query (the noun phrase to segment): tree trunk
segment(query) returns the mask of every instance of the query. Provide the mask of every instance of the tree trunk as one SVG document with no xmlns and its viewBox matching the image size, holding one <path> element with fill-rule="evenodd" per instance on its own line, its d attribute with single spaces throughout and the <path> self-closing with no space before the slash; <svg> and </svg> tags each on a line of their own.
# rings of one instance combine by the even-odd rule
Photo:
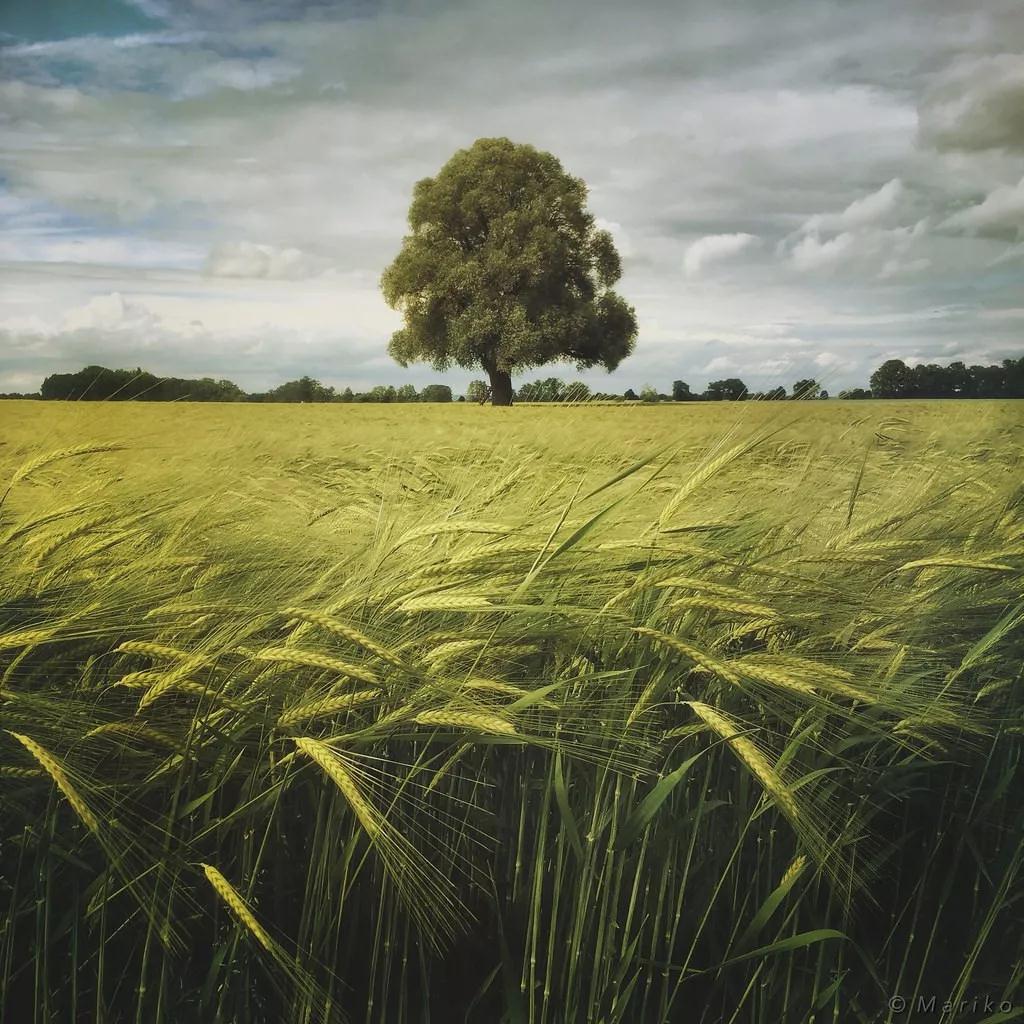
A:
<svg viewBox="0 0 1024 1024">
<path fill-rule="evenodd" d="M 491 387 L 492 406 L 511 406 L 513 393 L 510 374 L 496 369 L 488 369 Z"/>
</svg>

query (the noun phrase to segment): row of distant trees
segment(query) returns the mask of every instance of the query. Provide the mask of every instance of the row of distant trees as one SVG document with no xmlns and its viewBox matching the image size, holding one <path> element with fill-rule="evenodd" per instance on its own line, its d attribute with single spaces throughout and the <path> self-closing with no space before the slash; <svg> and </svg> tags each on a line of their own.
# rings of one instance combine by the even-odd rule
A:
<svg viewBox="0 0 1024 1024">
<path fill-rule="evenodd" d="M 953 362 L 944 367 L 937 364 L 918 364 L 910 368 L 900 359 L 887 360 L 871 375 L 869 396 L 883 398 L 1024 398 L 1024 357 L 1015 359 L 1005 359 L 1000 364 L 967 366 L 962 362 Z"/>
<path fill-rule="evenodd" d="M 452 388 L 442 384 L 427 385 L 419 393 L 412 385 L 376 387 L 365 393 L 359 393 L 347 388 L 340 392 L 309 376 L 285 383 L 267 392 L 247 393 L 229 379 L 205 379 L 162 378 L 142 369 L 113 369 L 92 365 L 74 373 L 53 374 L 45 378 L 38 395 L 4 394 L 0 398 L 39 398 L 47 400 L 124 401 L 169 401 L 298 403 L 353 402 L 453 402 Z"/>
<path fill-rule="evenodd" d="M 0 398 L 31 398 L 97 401 L 186 401 L 292 403 L 333 403 L 484 402 L 488 396 L 488 385 L 482 380 L 471 381 L 465 394 L 456 396 L 447 384 L 430 384 L 417 391 L 413 385 L 379 385 L 366 392 L 356 392 L 349 388 L 339 391 L 307 375 L 265 392 L 247 393 L 228 379 L 205 379 L 161 378 L 138 367 L 133 370 L 88 366 L 77 372 L 46 376 L 38 395 L 3 394 Z M 898 359 L 884 362 L 870 377 L 870 389 L 856 388 L 839 392 L 840 399 L 899 398 L 1024 398 L 1024 357 L 986 366 L 953 362 L 947 366 L 920 364 L 910 367 Z M 642 401 L 647 403 L 668 402 L 815 399 L 830 397 L 814 378 L 797 380 L 790 391 L 781 386 L 762 392 L 751 392 L 740 378 L 727 378 L 710 382 L 703 393 L 693 392 L 685 381 L 675 380 L 669 394 L 647 385 L 638 392 L 628 388 L 623 394 L 592 391 L 585 383 L 552 377 L 523 383 L 513 395 L 518 402 Z"/>
</svg>

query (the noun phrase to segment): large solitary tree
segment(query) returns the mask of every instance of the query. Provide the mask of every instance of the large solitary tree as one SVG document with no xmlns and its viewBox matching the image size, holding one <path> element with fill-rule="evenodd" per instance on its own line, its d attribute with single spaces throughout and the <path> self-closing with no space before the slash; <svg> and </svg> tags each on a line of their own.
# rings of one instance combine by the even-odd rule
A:
<svg viewBox="0 0 1024 1024">
<path fill-rule="evenodd" d="M 424 360 L 441 372 L 453 364 L 467 369 L 480 368 L 489 375 L 493 405 L 512 404 L 511 374 L 558 360 L 573 361 L 580 370 L 600 364 L 612 371 L 632 350 L 637 330 L 634 310 L 610 288 L 621 276 L 621 263 L 610 234 L 597 228 L 586 206 L 585 182 L 566 173 L 555 156 L 504 138 L 485 138 L 454 154 L 435 177 L 417 181 L 408 217 L 410 230 L 398 255 L 382 275 L 381 286 L 388 304 L 402 312 L 405 326 L 392 336 L 388 351 L 401 366 Z"/>
</svg>

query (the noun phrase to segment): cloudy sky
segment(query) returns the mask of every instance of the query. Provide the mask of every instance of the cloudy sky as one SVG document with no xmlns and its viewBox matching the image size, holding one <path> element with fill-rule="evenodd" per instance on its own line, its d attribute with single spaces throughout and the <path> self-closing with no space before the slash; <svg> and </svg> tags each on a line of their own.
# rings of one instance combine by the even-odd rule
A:
<svg viewBox="0 0 1024 1024">
<path fill-rule="evenodd" d="M 229 377 L 252 391 L 307 373 L 340 387 L 439 380 L 427 366 L 401 370 L 386 357 L 386 342 L 399 321 L 379 295 L 378 276 L 400 246 L 412 185 L 479 136 L 505 136 L 552 151 L 589 185 L 591 211 L 613 233 L 625 263 L 619 290 L 636 308 L 640 329 L 636 352 L 610 377 L 599 369 L 584 378 L 605 391 L 740 375 L 755 389 L 814 374 L 832 387 L 863 383 L 882 359 L 988 362 L 1024 352 L 1024 18 L 1019 0 L 745 0 L 561 0 L 350 0 L 3 0 L 0 4 L 0 390 L 35 390 L 46 373 L 94 364 L 146 367 L 164 375 Z M 447 382 L 460 387 L 471 375 L 450 373 Z"/>
</svg>

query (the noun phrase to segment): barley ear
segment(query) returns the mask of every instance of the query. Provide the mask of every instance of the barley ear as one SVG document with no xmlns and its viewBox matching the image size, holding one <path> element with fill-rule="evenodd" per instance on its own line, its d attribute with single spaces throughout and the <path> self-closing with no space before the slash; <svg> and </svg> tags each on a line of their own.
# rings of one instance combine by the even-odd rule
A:
<svg viewBox="0 0 1024 1024">
<path fill-rule="evenodd" d="M 12 732 L 8 733 L 21 743 L 50 776 L 61 791 L 84 824 L 97 835 L 100 830 L 100 822 L 71 783 L 59 762 L 43 747 L 30 737 Z"/>
<path fill-rule="evenodd" d="M 206 877 L 216 892 L 240 922 L 268 952 L 275 953 L 274 943 L 241 896 L 216 867 L 203 863 L 202 867 Z"/>
</svg>

